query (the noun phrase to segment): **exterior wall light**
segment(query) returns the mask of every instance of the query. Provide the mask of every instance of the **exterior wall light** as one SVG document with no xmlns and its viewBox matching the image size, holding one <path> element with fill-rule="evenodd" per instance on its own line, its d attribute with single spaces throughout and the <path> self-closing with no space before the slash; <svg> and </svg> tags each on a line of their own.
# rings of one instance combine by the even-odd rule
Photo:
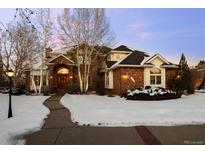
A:
<svg viewBox="0 0 205 154">
<path fill-rule="evenodd" d="M 182 76 L 178 75 L 176 77 L 177 80 L 181 79 L 181 77 Z"/>
<path fill-rule="evenodd" d="M 52 80 L 53 78 L 53 76 L 49 76 L 49 79 Z"/>
<path fill-rule="evenodd" d="M 123 80 L 124 79 L 128 79 L 130 77 L 127 75 L 122 75 Z"/>
</svg>

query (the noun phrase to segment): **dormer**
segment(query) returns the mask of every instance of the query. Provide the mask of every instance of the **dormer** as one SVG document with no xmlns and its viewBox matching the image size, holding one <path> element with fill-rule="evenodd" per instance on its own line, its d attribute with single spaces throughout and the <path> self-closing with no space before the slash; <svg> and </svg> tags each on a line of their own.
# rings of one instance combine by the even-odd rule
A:
<svg viewBox="0 0 205 154">
<path fill-rule="evenodd" d="M 131 52 L 132 52 L 132 50 L 123 45 L 120 46 L 110 51 L 107 57 L 107 61 L 118 61 L 122 59 L 126 56 Z"/>
</svg>

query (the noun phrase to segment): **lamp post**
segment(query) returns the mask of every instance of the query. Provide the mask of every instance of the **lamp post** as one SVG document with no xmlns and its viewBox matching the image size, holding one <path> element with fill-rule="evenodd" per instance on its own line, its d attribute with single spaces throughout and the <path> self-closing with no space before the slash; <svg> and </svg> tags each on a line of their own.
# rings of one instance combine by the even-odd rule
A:
<svg viewBox="0 0 205 154">
<path fill-rule="evenodd" d="M 8 117 L 9 118 L 13 116 L 12 113 L 11 99 L 11 93 L 12 95 L 11 86 L 11 81 L 13 80 L 11 80 L 14 75 L 14 72 L 12 70 L 8 70 L 6 73 L 6 74 L 9 78 L 9 83 L 10 81 L 9 86 L 9 90 L 10 88 L 9 93 L 9 104 Z"/>
</svg>

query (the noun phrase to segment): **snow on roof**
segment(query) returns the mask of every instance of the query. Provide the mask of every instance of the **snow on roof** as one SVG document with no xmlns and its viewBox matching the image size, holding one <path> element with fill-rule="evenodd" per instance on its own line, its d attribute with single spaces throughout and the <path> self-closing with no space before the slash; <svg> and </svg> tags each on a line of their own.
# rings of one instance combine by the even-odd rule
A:
<svg viewBox="0 0 205 154">
<path fill-rule="evenodd" d="M 67 47 L 66 47 L 58 49 L 53 51 L 52 53 L 56 53 L 59 54 L 57 53 L 65 54 L 70 51 L 73 47 L 71 46 Z"/>
<path fill-rule="evenodd" d="M 41 69 L 42 64 L 41 61 L 38 62 L 32 65 L 32 69 L 36 70 Z M 47 69 L 48 68 L 45 64 L 43 69 Z"/>
</svg>

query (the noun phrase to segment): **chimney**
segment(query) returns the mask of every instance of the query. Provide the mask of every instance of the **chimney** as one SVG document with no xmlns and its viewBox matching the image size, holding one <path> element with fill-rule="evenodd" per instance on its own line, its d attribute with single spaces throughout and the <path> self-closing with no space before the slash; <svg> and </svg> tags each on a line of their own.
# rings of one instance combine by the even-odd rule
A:
<svg viewBox="0 0 205 154">
<path fill-rule="evenodd" d="M 49 47 L 47 48 L 45 48 L 45 57 L 47 58 L 51 58 L 51 53 L 53 50 Z"/>
</svg>

